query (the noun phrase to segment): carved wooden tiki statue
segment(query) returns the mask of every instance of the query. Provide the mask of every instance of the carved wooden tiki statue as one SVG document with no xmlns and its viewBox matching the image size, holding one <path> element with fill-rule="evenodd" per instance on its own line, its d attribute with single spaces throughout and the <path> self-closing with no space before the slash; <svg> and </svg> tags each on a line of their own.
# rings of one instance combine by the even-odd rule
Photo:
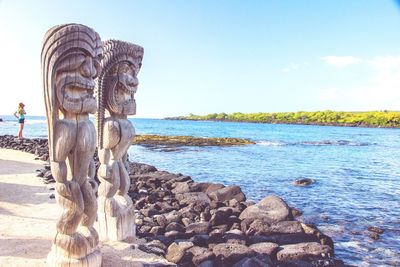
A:
<svg viewBox="0 0 400 267">
<path fill-rule="evenodd" d="M 93 178 L 92 161 L 96 146 L 96 131 L 94 126 L 89 120 L 89 113 L 96 113 L 97 104 L 93 94 L 95 85 L 94 79 L 100 71 L 100 58 L 102 54 L 101 40 L 98 34 L 92 29 L 80 24 L 66 24 L 53 27 L 46 34 L 44 38 L 41 56 L 44 90 L 48 128 L 51 170 L 56 182 L 55 186 L 57 203 L 62 207 L 63 211 L 56 225 L 57 232 L 53 240 L 52 248 L 47 259 L 48 266 L 101 266 L 101 255 L 98 246 L 98 235 L 93 225 L 96 218 L 97 206 L 95 192 L 97 185 Z"/>
<path fill-rule="evenodd" d="M 103 50 L 104 56 L 101 62 L 103 72 L 99 75 L 97 95 L 99 108 L 97 116 L 98 150 L 100 165 L 98 175 L 100 182 L 98 197 L 98 207 L 99 235 L 102 240 L 124 240 L 133 238 L 135 235 L 134 212 L 132 200 L 127 194 L 130 186 L 130 179 L 128 174 L 127 151 L 130 146 L 135 133 L 132 123 L 127 119 L 127 115 L 134 115 L 136 111 L 136 105 L 134 97 L 138 84 L 137 75 L 140 69 L 143 55 L 143 48 L 130 43 L 114 40 L 110 40 L 103 43 Z M 105 110 L 108 113 L 106 117 Z"/>
</svg>

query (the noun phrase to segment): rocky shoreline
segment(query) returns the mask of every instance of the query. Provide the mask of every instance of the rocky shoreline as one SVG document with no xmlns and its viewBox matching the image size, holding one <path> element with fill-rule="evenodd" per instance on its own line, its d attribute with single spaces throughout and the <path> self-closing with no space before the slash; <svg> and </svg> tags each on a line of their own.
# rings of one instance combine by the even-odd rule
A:
<svg viewBox="0 0 400 267">
<path fill-rule="evenodd" d="M 215 138 L 205 137 L 183 136 L 172 136 L 150 135 L 136 135 L 131 143 L 134 144 L 141 145 L 151 147 L 166 147 L 191 146 L 234 146 L 255 144 L 256 143 L 248 139 L 234 138 Z"/>
<path fill-rule="evenodd" d="M 257 203 L 246 201 L 246 197 L 239 186 L 225 186 L 221 184 L 195 182 L 188 176 L 161 171 L 152 166 L 146 164 L 130 162 L 131 187 L 129 193 L 135 204 L 137 236 L 146 239 L 147 243 L 139 245 L 133 245 L 131 249 L 137 249 L 165 257 L 168 261 L 180 266 L 233 266 L 237 267 L 242 266 L 347 266 L 340 260 L 334 258 L 334 245 L 332 239 L 321 232 L 315 225 L 305 224 L 295 219 L 298 211 L 288 206 L 283 199 L 272 195 L 266 197 Z M 37 159 L 48 160 L 47 139 L 27 139 L 19 140 L 12 136 L 0 136 L 0 147 L 24 151 L 35 154 Z M 43 178 L 43 182 L 47 184 L 54 182 L 49 165 L 38 171 L 38 176 Z"/>
</svg>

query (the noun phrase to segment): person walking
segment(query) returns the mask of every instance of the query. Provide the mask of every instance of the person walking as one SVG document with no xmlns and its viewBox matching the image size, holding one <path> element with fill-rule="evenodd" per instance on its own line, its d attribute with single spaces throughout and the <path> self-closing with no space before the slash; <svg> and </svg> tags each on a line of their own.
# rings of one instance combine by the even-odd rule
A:
<svg viewBox="0 0 400 267">
<path fill-rule="evenodd" d="M 24 108 L 25 106 L 22 102 L 18 104 L 18 109 L 14 114 L 14 115 L 18 120 L 19 124 L 18 139 L 22 139 L 23 137 L 23 132 L 25 119 L 25 115 L 26 113 Z"/>
</svg>

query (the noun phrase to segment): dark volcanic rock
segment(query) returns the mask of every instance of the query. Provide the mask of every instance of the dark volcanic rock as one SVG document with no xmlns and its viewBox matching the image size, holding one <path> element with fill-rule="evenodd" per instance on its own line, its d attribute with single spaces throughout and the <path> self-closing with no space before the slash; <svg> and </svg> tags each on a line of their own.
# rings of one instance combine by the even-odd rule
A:
<svg viewBox="0 0 400 267">
<path fill-rule="evenodd" d="M 299 179 L 294 181 L 293 184 L 293 185 L 298 186 L 306 186 L 310 185 L 315 182 L 313 179 L 307 178 L 301 178 Z"/>
<path fill-rule="evenodd" d="M 189 224 L 186 228 L 186 233 L 193 234 L 205 234 L 209 232 L 211 227 L 210 223 L 208 222 L 197 222 L 199 223 L 195 223 Z"/>
<path fill-rule="evenodd" d="M 196 235 L 190 238 L 190 240 L 194 245 L 203 247 L 207 247 L 210 239 L 210 236 L 206 234 L 199 234 L 201 235 Z"/>
<path fill-rule="evenodd" d="M 316 258 L 314 257 L 319 257 L 323 254 L 327 254 L 332 252 L 332 249 L 328 246 L 324 245 L 314 242 L 310 242 L 308 243 L 301 243 L 289 245 L 285 245 L 281 246 L 282 250 L 277 253 L 277 259 L 282 261 L 295 260 L 308 260 Z"/>
<path fill-rule="evenodd" d="M 269 224 L 266 222 L 259 219 L 258 219 L 251 223 L 250 225 L 248 231 L 247 229 L 247 234 L 267 235 L 276 234 L 285 234 L 300 233 L 304 233 L 304 231 L 302 227 L 300 222 L 296 221 L 283 221 L 275 223 Z"/>
<path fill-rule="evenodd" d="M 192 261 L 195 266 L 197 266 L 203 262 L 209 260 L 213 260 L 215 257 L 214 253 L 210 250 L 206 248 L 195 246 L 189 249 L 188 248 L 188 252 L 192 253 L 193 255 Z"/>
<path fill-rule="evenodd" d="M 241 260 L 232 266 L 233 267 L 273 267 L 274 265 L 268 255 L 257 255 L 259 256 L 251 257 L 252 258 L 247 257 Z"/>
<path fill-rule="evenodd" d="M 158 247 L 152 246 L 148 246 L 146 243 L 145 245 L 141 244 L 139 246 L 138 244 L 138 249 L 144 252 L 157 255 L 160 256 L 165 256 L 165 250 L 162 249 Z"/>
<path fill-rule="evenodd" d="M 248 207 L 241 213 L 239 218 L 242 220 L 247 219 L 253 219 L 251 220 L 260 219 L 271 223 L 275 222 L 291 220 L 292 218 L 290 211 L 290 209 L 286 203 L 280 198 L 276 196 L 272 195 L 263 199 L 258 203 L 256 205 L 252 205 Z"/>
<path fill-rule="evenodd" d="M 223 238 L 224 242 L 232 244 L 237 244 L 246 245 L 247 241 L 247 239 L 245 235 L 239 230 L 232 230 L 224 234 L 222 238 Z"/>
<path fill-rule="evenodd" d="M 260 243 L 257 243 L 250 246 L 249 248 L 255 251 L 256 252 L 261 254 L 274 255 L 278 249 L 279 245 L 275 243 L 269 242 L 264 242 Z"/>
<path fill-rule="evenodd" d="M 182 224 L 175 222 L 171 222 L 165 229 L 165 231 L 172 231 L 185 232 L 185 228 Z"/>
<path fill-rule="evenodd" d="M 132 162 L 129 163 L 130 169 L 130 173 L 131 175 L 142 174 L 153 172 L 157 171 L 157 169 L 153 166 L 147 164 Z"/>
<path fill-rule="evenodd" d="M 271 242 L 276 243 L 280 245 L 294 244 L 298 243 L 311 242 L 320 242 L 319 238 L 317 236 L 310 234 L 300 233 L 296 233 L 294 234 L 278 234 L 270 235 L 266 236 L 260 235 L 251 236 L 249 239 L 250 243 L 253 244 L 263 242 Z"/>
<path fill-rule="evenodd" d="M 211 217 L 210 222 L 213 226 L 222 224 L 226 223 L 228 218 L 232 215 L 233 211 L 233 209 L 229 207 L 222 207 L 218 209 L 217 209 Z"/>
<path fill-rule="evenodd" d="M 200 182 L 202 183 L 198 183 L 194 182 L 196 183 L 191 184 L 191 191 L 194 192 L 202 192 L 208 194 L 224 187 L 226 187 L 222 184 L 210 183 L 206 183 Z"/>
<path fill-rule="evenodd" d="M 178 200 L 180 205 L 190 204 L 191 203 L 206 204 L 210 204 L 210 200 L 206 193 L 198 192 L 191 192 L 189 193 L 185 193 L 176 195 L 177 200 Z"/>
<path fill-rule="evenodd" d="M 192 253 L 187 253 L 188 249 L 192 248 L 194 246 L 192 242 L 182 242 L 176 243 L 174 242 L 169 246 L 167 251 L 166 258 L 169 261 L 177 264 L 185 262 L 190 261 L 193 255 Z"/>
<path fill-rule="evenodd" d="M 384 233 L 384 230 L 378 227 L 372 226 L 370 227 L 368 227 L 368 231 L 373 232 L 380 234 Z"/>
<path fill-rule="evenodd" d="M 189 184 L 186 182 L 178 182 L 174 184 L 174 188 L 170 191 L 172 191 L 172 193 L 177 194 L 187 193 L 190 192 Z"/>
<path fill-rule="evenodd" d="M 251 257 L 255 255 L 255 252 L 251 249 L 244 245 L 236 244 L 216 244 L 213 249 L 213 253 L 216 255 L 217 259 L 225 263 L 231 264 L 236 262 L 246 257 Z"/>
<path fill-rule="evenodd" d="M 209 196 L 212 200 L 221 202 L 228 201 L 234 199 L 238 201 L 244 201 L 247 199 L 239 186 L 228 186 L 223 188 L 222 188 L 212 192 L 208 194 Z"/>
</svg>

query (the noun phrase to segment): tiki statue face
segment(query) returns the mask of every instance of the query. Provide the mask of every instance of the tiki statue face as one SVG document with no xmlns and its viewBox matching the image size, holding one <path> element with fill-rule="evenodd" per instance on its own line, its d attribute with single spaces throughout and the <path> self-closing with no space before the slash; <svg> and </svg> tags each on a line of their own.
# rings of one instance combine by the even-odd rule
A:
<svg viewBox="0 0 400 267">
<path fill-rule="evenodd" d="M 93 94 L 95 85 L 94 79 L 95 79 L 100 70 L 100 56 L 89 52 L 81 48 L 77 48 L 66 54 L 60 61 L 56 69 L 55 79 L 56 83 L 56 93 L 59 106 L 66 111 L 74 114 L 83 113 L 95 113 L 97 106 L 95 98 Z"/>
<path fill-rule="evenodd" d="M 140 63 L 136 63 L 131 61 L 123 61 L 118 63 L 111 69 L 109 73 L 110 85 L 108 93 L 108 106 L 110 110 L 114 113 L 124 115 L 132 115 L 136 114 L 136 103 L 134 97 L 135 92 L 136 94 L 138 83 L 137 74 L 140 68 Z"/>
</svg>

